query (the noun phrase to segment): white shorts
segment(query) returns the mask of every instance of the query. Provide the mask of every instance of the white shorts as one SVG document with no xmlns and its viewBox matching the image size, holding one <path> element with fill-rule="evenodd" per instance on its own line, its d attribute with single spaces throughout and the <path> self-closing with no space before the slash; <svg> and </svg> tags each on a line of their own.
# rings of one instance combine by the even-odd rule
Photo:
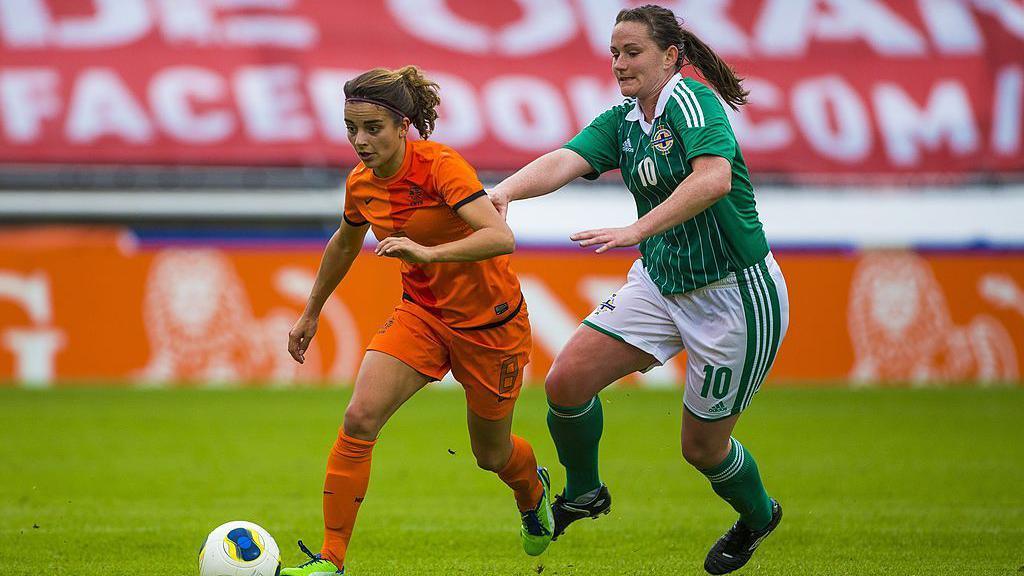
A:
<svg viewBox="0 0 1024 576">
<path fill-rule="evenodd" d="M 718 420 L 741 412 L 748 406 L 770 369 L 787 330 L 789 319 L 788 291 L 781 270 L 770 252 L 764 261 L 709 285 L 687 293 L 663 295 L 652 280 L 640 259 L 630 269 L 626 284 L 582 321 L 585 325 L 632 345 L 652 355 L 657 361 L 647 369 L 666 362 L 684 349 L 688 351 L 684 404 L 687 410 L 702 420 Z"/>
</svg>

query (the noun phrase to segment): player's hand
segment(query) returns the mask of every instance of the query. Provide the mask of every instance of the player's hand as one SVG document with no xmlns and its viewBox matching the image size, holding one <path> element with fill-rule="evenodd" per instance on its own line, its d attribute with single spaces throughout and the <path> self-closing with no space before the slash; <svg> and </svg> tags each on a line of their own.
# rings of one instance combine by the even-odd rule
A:
<svg viewBox="0 0 1024 576">
<path fill-rule="evenodd" d="M 602 253 L 612 248 L 636 246 L 644 239 L 633 225 L 627 227 L 596 229 L 576 233 L 570 236 L 571 241 L 579 242 L 580 247 L 600 245 L 595 252 Z"/>
<path fill-rule="evenodd" d="M 507 214 L 509 201 L 506 195 L 501 190 L 492 190 L 488 192 L 488 196 L 492 204 L 502 218 L 507 220 Z"/>
<path fill-rule="evenodd" d="M 433 261 L 433 253 L 431 249 L 417 243 L 406 237 L 393 236 L 384 239 L 376 246 L 375 253 L 379 256 L 394 257 L 410 263 L 428 263 Z"/>
<path fill-rule="evenodd" d="M 317 330 L 318 324 L 318 317 L 312 317 L 304 314 L 295 323 L 289 333 L 288 351 L 295 361 L 301 364 L 304 363 L 304 355 Z"/>
</svg>

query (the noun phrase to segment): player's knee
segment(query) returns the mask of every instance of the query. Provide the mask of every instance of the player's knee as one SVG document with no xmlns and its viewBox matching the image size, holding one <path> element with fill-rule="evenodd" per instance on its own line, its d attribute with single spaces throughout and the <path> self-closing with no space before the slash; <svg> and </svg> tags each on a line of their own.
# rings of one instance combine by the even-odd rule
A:
<svg viewBox="0 0 1024 576">
<path fill-rule="evenodd" d="M 578 386 L 581 374 L 567 366 L 568 362 L 556 362 L 552 367 L 545 381 L 545 391 L 549 402 L 557 406 L 569 407 L 581 405 L 589 400 L 590 396 Z"/>
<path fill-rule="evenodd" d="M 561 401 L 564 394 L 565 382 L 560 373 L 553 366 L 545 381 L 545 394 L 549 401 L 557 405 L 563 405 Z"/>
<path fill-rule="evenodd" d="M 372 410 L 369 410 L 362 406 L 354 404 L 350 404 L 346 410 L 343 423 L 343 428 L 346 435 L 357 438 L 364 439 L 375 439 L 384 423 L 382 418 Z"/>
<path fill-rule="evenodd" d="M 475 449 L 474 454 L 478 467 L 484 470 L 495 472 L 500 472 L 508 462 L 509 455 L 507 450 L 487 449 Z"/>
<path fill-rule="evenodd" d="M 714 442 L 697 437 L 689 438 L 684 437 L 682 444 L 682 455 L 687 462 L 696 468 L 702 470 L 711 468 L 721 463 L 727 452 L 726 446 L 721 446 Z"/>
</svg>

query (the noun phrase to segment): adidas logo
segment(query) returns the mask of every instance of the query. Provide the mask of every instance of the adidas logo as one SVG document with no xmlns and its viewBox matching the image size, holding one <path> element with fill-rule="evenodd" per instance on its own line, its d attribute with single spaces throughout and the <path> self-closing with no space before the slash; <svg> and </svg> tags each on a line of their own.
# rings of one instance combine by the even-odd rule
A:
<svg viewBox="0 0 1024 576">
<path fill-rule="evenodd" d="M 626 137 L 628 138 L 623 142 L 622 147 L 622 151 L 625 152 L 634 152 L 634 148 L 631 142 L 630 138 Z"/>
<path fill-rule="evenodd" d="M 724 401 L 720 401 L 709 409 L 709 413 L 714 414 L 722 413 L 728 411 Z"/>
</svg>

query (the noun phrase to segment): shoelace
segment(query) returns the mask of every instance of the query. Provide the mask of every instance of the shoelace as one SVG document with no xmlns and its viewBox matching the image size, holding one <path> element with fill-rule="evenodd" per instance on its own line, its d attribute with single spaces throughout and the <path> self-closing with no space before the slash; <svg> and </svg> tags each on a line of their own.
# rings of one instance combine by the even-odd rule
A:
<svg viewBox="0 0 1024 576">
<path fill-rule="evenodd" d="M 730 553 L 734 553 L 746 550 L 749 541 L 753 532 L 745 525 L 740 522 L 736 522 L 730 529 L 727 535 L 726 542 L 726 551 Z"/>
<path fill-rule="evenodd" d="M 300 565 L 299 564 L 299 568 L 303 568 L 314 564 L 327 561 L 323 559 L 321 555 L 312 553 L 304 544 L 300 539 L 298 542 L 299 549 L 308 556 L 309 556 L 310 560 Z"/>
<path fill-rule="evenodd" d="M 553 507 L 554 509 L 569 510 L 573 512 L 578 512 L 582 511 L 587 512 L 583 508 L 584 504 L 579 504 L 574 501 L 568 500 L 563 493 L 556 495 Z"/>
<path fill-rule="evenodd" d="M 523 524 L 525 525 L 528 533 L 535 536 L 542 536 L 548 534 L 548 530 L 544 528 L 539 519 L 538 510 L 533 510 L 521 514 Z"/>
</svg>

